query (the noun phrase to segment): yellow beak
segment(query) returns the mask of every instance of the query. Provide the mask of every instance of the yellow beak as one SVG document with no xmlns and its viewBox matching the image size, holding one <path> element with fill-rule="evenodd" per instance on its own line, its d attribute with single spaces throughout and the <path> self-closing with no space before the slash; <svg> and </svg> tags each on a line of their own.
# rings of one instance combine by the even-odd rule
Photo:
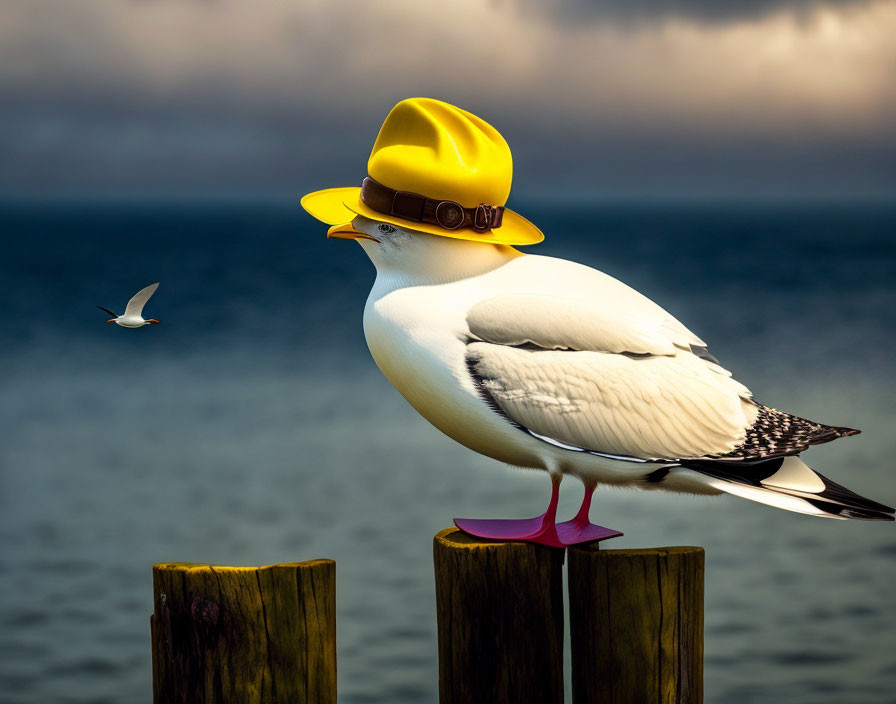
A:
<svg viewBox="0 0 896 704">
<path fill-rule="evenodd" d="M 352 239 L 366 239 L 376 242 L 380 242 L 377 239 L 364 233 L 358 231 L 353 228 L 352 223 L 348 223 L 341 225 L 337 225 L 330 228 L 327 233 L 327 238 Z"/>
</svg>

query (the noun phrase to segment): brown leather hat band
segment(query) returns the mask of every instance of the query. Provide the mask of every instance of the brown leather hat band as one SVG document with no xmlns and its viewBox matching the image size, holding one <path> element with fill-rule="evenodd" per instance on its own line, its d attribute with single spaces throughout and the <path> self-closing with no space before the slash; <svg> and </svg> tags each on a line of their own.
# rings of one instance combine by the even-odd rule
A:
<svg viewBox="0 0 896 704">
<path fill-rule="evenodd" d="M 481 232 L 500 227 L 503 217 L 504 207 L 481 204 L 474 208 L 463 208 L 460 204 L 453 201 L 431 199 L 419 194 L 403 191 L 394 191 L 367 176 L 362 183 L 360 195 L 361 201 L 370 208 L 378 212 L 411 221 L 437 225 L 448 230 L 467 228 Z"/>
</svg>

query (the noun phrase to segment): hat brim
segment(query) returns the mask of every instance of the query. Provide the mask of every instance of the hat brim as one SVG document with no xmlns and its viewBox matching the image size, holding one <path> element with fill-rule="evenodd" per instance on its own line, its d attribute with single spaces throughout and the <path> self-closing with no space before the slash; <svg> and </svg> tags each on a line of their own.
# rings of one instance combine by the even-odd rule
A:
<svg viewBox="0 0 896 704">
<path fill-rule="evenodd" d="M 432 224 L 406 220 L 376 211 L 368 207 L 360 198 L 360 187 L 344 187 L 325 189 L 307 194 L 301 200 L 302 207 L 314 217 L 327 224 L 332 225 L 348 223 L 357 215 L 394 225 L 399 228 L 457 239 L 506 245 L 529 245 L 541 242 L 544 238 L 543 233 L 532 223 L 514 211 L 505 208 L 501 227 L 481 232 L 467 228 L 448 230 Z"/>
</svg>

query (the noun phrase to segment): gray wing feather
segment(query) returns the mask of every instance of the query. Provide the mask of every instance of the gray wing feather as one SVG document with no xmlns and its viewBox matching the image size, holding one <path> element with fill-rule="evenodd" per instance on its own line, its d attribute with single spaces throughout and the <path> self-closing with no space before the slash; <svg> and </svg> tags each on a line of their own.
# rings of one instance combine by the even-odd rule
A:
<svg viewBox="0 0 896 704">
<path fill-rule="evenodd" d="M 127 316 L 141 316 L 144 307 L 146 303 L 154 293 L 160 284 L 156 282 L 138 291 L 128 302 L 124 315 Z"/>
</svg>

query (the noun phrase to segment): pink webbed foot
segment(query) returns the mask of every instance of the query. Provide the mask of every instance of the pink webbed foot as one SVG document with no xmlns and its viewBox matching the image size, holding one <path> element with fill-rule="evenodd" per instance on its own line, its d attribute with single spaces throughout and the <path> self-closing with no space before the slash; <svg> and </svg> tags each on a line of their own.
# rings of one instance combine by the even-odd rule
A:
<svg viewBox="0 0 896 704">
<path fill-rule="evenodd" d="M 555 523 L 557 503 L 559 495 L 559 479 L 553 479 L 552 497 L 548 509 L 543 515 L 528 519 L 454 519 L 455 526 L 475 537 L 495 540 L 532 542 L 560 548 L 579 543 L 601 540 L 622 535 L 621 532 L 590 523 L 588 516 L 594 487 L 587 487 L 582 506 L 574 519 L 559 524 Z"/>
<path fill-rule="evenodd" d="M 547 513 L 537 517 L 528 519 L 454 519 L 455 525 L 465 532 L 475 537 L 504 541 L 522 541 L 538 543 L 554 547 L 563 547 L 567 546 L 560 538 L 553 520 L 546 521 Z"/>
<path fill-rule="evenodd" d="M 594 486 L 586 485 L 583 502 L 576 516 L 571 520 L 557 524 L 555 528 L 561 541 L 568 545 L 572 545 L 586 542 L 597 541 L 609 538 L 623 536 L 621 532 L 591 523 L 589 519 L 589 515 Z"/>
<path fill-rule="evenodd" d="M 622 536 L 624 533 L 588 522 L 582 523 L 572 520 L 555 525 L 555 528 L 560 540 L 567 546 L 581 543 L 604 540 L 610 538 Z"/>
</svg>

